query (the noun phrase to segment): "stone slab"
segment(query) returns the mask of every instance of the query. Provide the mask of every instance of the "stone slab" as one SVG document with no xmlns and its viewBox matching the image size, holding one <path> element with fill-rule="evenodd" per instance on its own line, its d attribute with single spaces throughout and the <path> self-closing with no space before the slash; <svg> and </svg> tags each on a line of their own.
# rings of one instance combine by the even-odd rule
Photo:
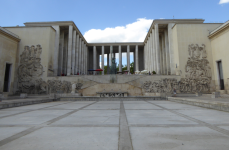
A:
<svg viewBox="0 0 229 150">
<path fill-rule="evenodd" d="M 182 97 L 169 97 L 168 100 L 170 101 L 186 104 L 197 106 L 198 106 L 206 108 L 214 109 L 224 111 L 229 111 L 229 99 L 219 99 L 219 98 L 215 100 L 213 100 L 210 98 L 205 98 L 201 97 L 197 99 L 198 98 L 194 98 L 188 97 L 190 98 Z"/>
<path fill-rule="evenodd" d="M 28 135 L 24 136 L 1 147 L 1 150 L 10 150 L 8 149 L 15 150 L 27 150 L 31 149 L 36 150 L 46 149 L 51 150 L 61 150 L 65 149 L 70 150 L 77 150 L 75 149 L 84 150 L 117 150 L 118 148 L 118 138 L 119 132 L 118 134 L 119 128 L 117 127 L 111 127 L 107 128 L 101 127 L 73 127 L 75 128 L 69 127 L 45 127 Z"/>
<path fill-rule="evenodd" d="M 7 124 L 16 125 L 22 125 L 26 124 L 30 125 L 41 124 L 55 118 L 59 116 L 67 113 L 71 111 L 69 110 L 36 110 L 38 111 L 33 111 L 25 113 L 12 116 L 0 119 L 0 125 L 9 125 Z"/>
<path fill-rule="evenodd" d="M 126 110 L 126 113 L 129 125 L 130 124 L 145 124 L 149 125 L 161 124 L 196 124 L 196 123 L 189 120 L 185 118 L 175 115 L 174 114 L 169 112 L 165 110 Z"/>
<path fill-rule="evenodd" d="M 151 149 L 162 150 L 172 149 L 181 150 L 214 150 L 218 149 L 223 150 L 228 150 L 229 144 L 228 139 L 229 141 L 229 137 L 223 134 L 217 132 L 206 127 L 178 127 L 180 128 L 172 127 L 157 127 L 153 128 L 145 127 L 130 127 L 130 131 L 134 150 L 153 150 Z"/>
<path fill-rule="evenodd" d="M 88 124 L 95 125 L 110 124 L 114 124 L 118 125 L 119 123 L 119 110 L 87 110 L 83 109 L 85 110 L 79 110 L 78 112 L 74 113 L 69 116 L 58 121 L 52 124 L 57 125 L 61 125 L 66 124 L 67 121 L 69 123 L 67 124 L 76 125 L 83 125 Z"/>
</svg>

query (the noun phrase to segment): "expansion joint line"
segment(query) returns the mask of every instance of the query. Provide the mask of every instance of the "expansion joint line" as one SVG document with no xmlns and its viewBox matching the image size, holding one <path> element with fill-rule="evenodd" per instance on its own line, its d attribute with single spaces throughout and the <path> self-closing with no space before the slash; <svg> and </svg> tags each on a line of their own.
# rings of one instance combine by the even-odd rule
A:
<svg viewBox="0 0 229 150">
<path fill-rule="evenodd" d="M 229 136 L 229 131 L 221 128 L 215 125 L 210 124 L 197 119 L 191 117 L 178 112 L 170 109 L 168 109 L 159 105 L 146 101 L 147 102 L 151 104 L 161 108 L 175 114 L 185 118 L 191 121 L 195 122 L 199 124 L 207 127 L 211 129 L 224 134 L 228 136 Z"/>
<path fill-rule="evenodd" d="M 130 133 L 128 124 L 125 110 L 122 99 L 120 102 L 120 110 L 119 127 L 119 143 L 118 147 L 120 147 L 117 149 L 122 150 L 133 150 L 133 146 L 132 145 Z"/>
<path fill-rule="evenodd" d="M 0 147 L 15 140 L 24 136 L 33 132 L 49 125 L 53 123 L 70 115 L 80 110 L 85 108 L 98 102 L 99 101 L 96 101 L 92 103 L 82 107 L 78 109 L 77 109 L 65 114 L 58 117 L 50 120 L 46 122 L 39 125 L 35 125 L 32 127 L 28 129 L 16 134 L 1 141 L 0 142 Z"/>
</svg>

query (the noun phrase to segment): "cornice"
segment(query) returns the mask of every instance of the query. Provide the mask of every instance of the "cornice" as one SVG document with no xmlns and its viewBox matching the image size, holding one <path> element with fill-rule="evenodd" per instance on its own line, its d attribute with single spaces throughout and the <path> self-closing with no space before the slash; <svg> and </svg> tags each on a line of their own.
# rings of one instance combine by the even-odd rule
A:
<svg viewBox="0 0 229 150">
<path fill-rule="evenodd" d="M 73 27 L 81 37 L 87 45 L 88 43 L 80 31 L 76 25 L 73 21 L 54 21 L 52 22 L 25 22 L 24 25 L 27 26 L 38 26 L 36 25 L 43 26 L 48 26 L 46 25 L 53 26 L 57 25 L 60 26 L 67 26 L 72 25 Z"/>
<path fill-rule="evenodd" d="M 229 29 L 229 21 L 227 21 L 227 22 L 219 27 L 212 31 L 208 37 L 210 38 L 210 39 L 223 32 L 228 29 Z"/>
<path fill-rule="evenodd" d="M 106 42 L 102 43 L 88 43 L 88 46 L 120 46 L 118 45 L 125 46 L 129 45 L 132 46 L 136 45 L 140 46 L 144 46 L 144 43 L 142 42 L 110 42 L 104 43 Z"/>
<path fill-rule="evenodd" d="M 147 34 L 144 41 L 145 44 L 149 36 L 152 31 L 152 28 L 153 30 L 155 24 L 167 24 L 171 23 L 178 24 L 201 24 L 206 20 L 202 19 L 157 19 L 153 20 L 153 21 Z"/>
<path fill-rule="evenodd" d="M 11 34 L 8 33 L 1 29 L 0 28 L 0 33 L 18 42 L 20 41 L 19 37 L 16 37 Z"/>
</svg>

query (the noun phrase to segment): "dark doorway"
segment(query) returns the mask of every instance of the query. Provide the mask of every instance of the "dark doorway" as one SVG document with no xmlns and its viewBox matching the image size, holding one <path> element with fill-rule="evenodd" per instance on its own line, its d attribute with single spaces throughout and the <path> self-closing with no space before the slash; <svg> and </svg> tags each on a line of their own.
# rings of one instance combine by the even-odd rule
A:
<svg viewBox="0 0 229 150">
<path fill-rule="evenodd" d="M 223 62 L 219 61 L 217 62 L 218 68 L 219 77 L 220 83 L 220 90 L 224 90 L 224 81 L 223 76 L 222 63 Z"/>
<path fill-rule="evenodd" d="M 11 68 L 12 65 L 7 63 L 6 64 L 5 71 L 4 86 L 3 92 L 9 92 L 10 82 Z"/>
</svg>

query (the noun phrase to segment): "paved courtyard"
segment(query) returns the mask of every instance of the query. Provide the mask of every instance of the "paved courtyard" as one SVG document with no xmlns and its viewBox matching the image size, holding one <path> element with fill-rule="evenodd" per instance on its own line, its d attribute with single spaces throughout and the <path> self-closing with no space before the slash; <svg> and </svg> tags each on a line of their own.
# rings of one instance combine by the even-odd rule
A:
<svg viewBox="0 0 229 150">
<path fill-rule="evenodd" d="M 217 150 L 215 149 L 225 150 L 229 150 L 229 113 L 225 112 L 188 105 L 167 101 L 97 101 L 79 101 L 75 102 L 69 101 L 63 101 L 59 102 L 54 102 L 18 107 L 0 110 L 0 149 L 3 150 L 91 150 L 163 150 L 171 149 L 181 150 Z"/>
</svg>

